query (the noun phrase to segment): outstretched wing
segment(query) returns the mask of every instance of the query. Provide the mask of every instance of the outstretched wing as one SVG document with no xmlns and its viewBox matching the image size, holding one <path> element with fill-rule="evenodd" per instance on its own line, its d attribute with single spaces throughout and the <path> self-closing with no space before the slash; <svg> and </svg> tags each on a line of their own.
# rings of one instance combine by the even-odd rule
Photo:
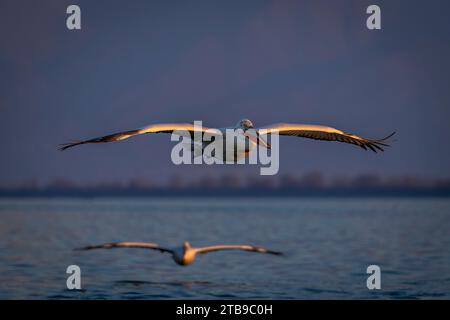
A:
<svg viewBox="0 0 450 320">
<path fill-rule="evenodd" d="M 253 252 L 271 254 L 277 255 L 281 255 L 283 253 L 275 251 L 274 251 L 261 247 L 252 246 L 248 245 L 217 245 L 215 246 L 210 246 L 196 249 L 197 253 L 201 253 L 202 254 L 216 251 L 227 250 L 240 250 Z"/>
<path fill-rule="evenodd" d="M 157 250 L 161 252 L 166 252 L 173 253 L 173 251 L 169 249 L 160 247 L 160 246 L 154 243 L 134 242 L 119 242 L 115 243 L 108 243 L 97 245 L 88 246 L 76 249 L 79 250 L 83 250 L 102 249 L 123 248 L 137 248 L 148 249 Z"/>
<path fill-rule="evenodd" d="M 393 136 L 395 132 L 382 139 L 378 139 L 374 140 L 370 139 L 366 139 L 353 134 L 347 133 L 331 127 L 316 125 L 292 124 L 280 123 L 282 124 L 275 124 L 258 130 L 260 135 L 265 135 L 273 133 L 277 133 L 281 135 L 301 137 L 319 140 L 334 141 L 342 142 L 356 145 L 366 150 L 369 149 L 375 152 L 380 151 L 384 151 L 383 147 L 389 146 L 386 142 L 386 140 Z"/>
<path fill-rule="evenodd" d="M 194 132 L 201 132 L 203 133 L 208 132 L 208 134 L 220 134 L 220 131 L 217 129 L 212 129 L 204 127 L 196 126 L 192 124 L 184 123 L 186 124 L 160 124 L 150 125 L 139 129 L 121 132 L 108 135 L 87 140 L 70 142 L 70 143 L 61 144 L 59 149 L 64 150 L 79 145 L 85 144 L 102 143 L 119 141 L 127 139 L 134 136 L 139 135 L 151 133 L 173 133 L 179 131 L 181 135 L 187 131 L 190 135 L 192 139 Z"/>
</svg>

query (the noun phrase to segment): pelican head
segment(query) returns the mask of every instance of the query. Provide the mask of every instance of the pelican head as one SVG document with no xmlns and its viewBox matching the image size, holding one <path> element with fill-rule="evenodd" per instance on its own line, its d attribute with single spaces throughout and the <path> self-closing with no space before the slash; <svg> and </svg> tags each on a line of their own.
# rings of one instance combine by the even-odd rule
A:
<svg viewBox="0 0 450 320">
<path fill-rule="evenodd" d="M 184 252 L 185 252 L 192 248 L 192 247 L 189 242 L 185 241 L 183 244 L 183 248 Z"/>
<path fill-rule="evenodd" d="M 254 128 L 253 123 L 248 119 L 243 119 L 238 122 L 237 127 L 243 129 L 244 131 L 248 129 Z"/>
<path fill-rule="evenodd" d="M 271 145 L 263 138 L 262 138 L 257 130 L 252 130 L 255 135 L 251 134 L 248 134 L 247 130 L 251 129 L 255 129 L 254 128 L 252 121 L 248 119 L 243 119 L 238 122 L 237 127 L 238 128 L 243 130 L 244 131 L 244 135 L 246 136 L 252 141 L 256 144 L 258 144 L 262 145 L 268 149 L 271 149 Z"/>
</svg>

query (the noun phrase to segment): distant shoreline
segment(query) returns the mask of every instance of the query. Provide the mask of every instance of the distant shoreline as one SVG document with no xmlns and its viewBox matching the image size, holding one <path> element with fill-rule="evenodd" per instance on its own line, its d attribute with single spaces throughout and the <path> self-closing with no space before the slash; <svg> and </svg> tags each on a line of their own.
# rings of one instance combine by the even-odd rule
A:
<svg viewBox="0 0 450 320">
<path fill-rule="evenodd" d="M 125 188 L 85 189 L 54 189 L 32 190 L 0 190 L 0 198 L 19 198 L 23 197 L 38 198 L 71 198 L 122 197 L 138 198 L 147 197 L 165 197 L 169 198 L 174 197 L 344 197 L 342 198 L 351 197 L 450 197 L 450 188 L 425 188 L 357 188 L 345 189 L 323 188 L 301 188 L 297 189 L 283 188 L 265 188 L 257 189 L 253 188 L 207 189 L 202 188 L 180 189 L 160 188 L 162 189 L 147 189 Z"/>
</svg>

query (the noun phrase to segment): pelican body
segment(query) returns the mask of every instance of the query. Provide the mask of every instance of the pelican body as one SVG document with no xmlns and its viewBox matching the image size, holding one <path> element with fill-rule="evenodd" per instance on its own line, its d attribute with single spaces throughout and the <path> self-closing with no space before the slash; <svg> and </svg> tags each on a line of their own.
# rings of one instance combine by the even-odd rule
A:
<svg viewBox="0 0 450 320">
<path fill-rule="evenodd" d="M 218 140 L 222 143 L 218 145 L 221 147 L 212 151 L 212 157 L 222 161 L 227 161 L 236 162 L 249 156 L 249 155 L 259 144 L 267 148 L 271 148 L 270 144 L 258 134 L 249 120 L 243 120 L 234 127 L 230 127 L 211 130 L 204 133 L 200 143 L 194 139 L 186 146 L 192 148 L 194 157 L 202 156 L 207 148 Z"/>
</svg>

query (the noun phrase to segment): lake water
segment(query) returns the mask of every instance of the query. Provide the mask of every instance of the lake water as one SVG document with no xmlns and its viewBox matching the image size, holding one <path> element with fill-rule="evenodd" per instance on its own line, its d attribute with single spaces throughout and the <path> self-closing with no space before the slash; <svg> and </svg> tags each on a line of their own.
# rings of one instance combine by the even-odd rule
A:
<svg viewBox="0 0 450 320">
<path fill-rule="evenodd" d="M 329 198 L 271 199 L 212 198 L 204 199 L 0 199 L 0 299 L 232 299 L 353 299 L 450 298 L 450 199 L 384 199 L 378 198 L 333 199 Z M 114 241 L 147 241 L 169 246 L 181 245 L 186 239 L 196 246 L 219 244 L 250 244 L 263 246 L 285 252 L 284 257 L 236 251 L 217 252 L 199 256 L 193 265 L 186 267 L 177 266 L 168 255 L 149 250 L 125 249 L 87 251 L 73 251 L 76 247 Z M 66 267 L 73 264 L 81 267 L 82 291 L 69 291 L 66 287 Z M 381 290 L 368 290 L 366 286 L 366 267 L 374 263 L 381 268 Z"/>
</svg>

